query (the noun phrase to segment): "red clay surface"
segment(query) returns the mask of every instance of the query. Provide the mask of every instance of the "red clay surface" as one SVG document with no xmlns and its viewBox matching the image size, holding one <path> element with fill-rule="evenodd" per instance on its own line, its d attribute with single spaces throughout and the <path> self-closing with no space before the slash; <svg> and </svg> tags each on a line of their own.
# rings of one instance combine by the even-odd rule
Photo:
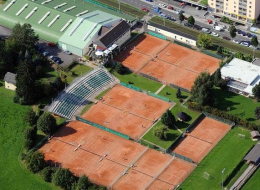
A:
<svg viewBox="0 0 260 190">
<path fill-rule="evenodd" d="M 189 163 L 179 159 L 174 159 L 168 167 L 159 175 L 158 179 L 162 180 L 175 186 L 179 185 L 180 184 L 188 177 L 195 167 L 195 165 Z"/>
<path fill-rule="evenodd" d="M 159 173 L 162 168 L 171 160 L 171 156 L 166 154 L 162 154 L 155 150 L 149 149 L 148 149 L 142 157 L 136 162 L 134 166 L 134 170 L 142 171 L 144 173 L 151 176 L 154 176 Z"/>
<path fill-rule="evenodd" d="M 130 170 L 127 175 L 122 176 L 113 186 L 112 189 L 119 190 L 140 190 L 145 189 L 147 185 L 153 179 L 152 177 L 136 171 L 132 170 Z"/>
<path fill-rule="evenodd" d="M 164 49 L 158 56 L 158 59 L 160 59 L 171 64 L 173 64 L 183 68 L 184 69 L 188 69 L 194 72 L 199 73 L 203 72 L 207 70 L 212 75 L 219 66 L 219 64 L 220 60 L 218 59 L 190 49 L 178 45 L 173 43 L 172 43 Z"/>
<path fill-rule="evenodd" d="M 170 42 L 158 39 L 158 38 L 148 35 L 143 35 L 139 37 L 127 48 L 127 49 L 118 56 L 117 55 L 116 61 L 118 61 L 129 68 L 134 71 L 138 71 L 154 57 L 163 49 L 167 46 Z"/>
<path fill-rule="evenodd" d="M 226 124 L 217 121 L 206 117 L 195 127 L 191 133 L 188 133 L 184 140 L 173 150 L 174 152 L 182 155 L 192 159 L 194 161 L 198 163 L 206 156 L 209 152 L 225 135 L 230 129 L 230 128 L 231 127 Z"/>
<path fill-rule="evenodd" d="M 149 62 L 149 64 L 144 67 L 140 72 L 150 76 L 154 77 L 163 82 L 170 83 L 174 84 L 180 87 L 190 90 L 193 84 L 193 83 L 199 74 L 194 72 L 165 62 L 158 59 L 154 59 L 154 60 Z"/>
<path fill-rule="evenodd" d="M 69 123 L 56 133 L 53 138 L 46 143 L 40 150 L 45 154 L 45 160 L 49 162 L 52 166 L 68 168 L 76 175 L 79 176 L 85 173 L 93 183 L 105 186 L 110 186 L 113 184 L 112 188 L 116 190 L 137 190 L 146 188 L 150 185 L 149 189 L 166 189 L 174 187 L 174 184 L 178 177 L 169 177 L 178 173 L 182 176 L 183 170 L 187 170 L 185 174 L 189 173 L 191 170 L 188 163 L 179 161 L 178 159 L 171 160 L 171 156 L 156 151 L 143 146 L 137 143 L 122 138 L 107 132 L 78 121 L 74 121 Z"/>
<path fill-rule="evenodd" d="M 230 126 L 207 117 L 203 119 L 196 128 L 192 131 L 190 135 L 201 139 L 205 141 L 209 142 L 213 144 L 217 144 L 225 135 L 230 129 Z"/>
<path fill-rule="evenodd" d="M 170 103 L 155 98 L 119 85 L 116 85 L 105 95 L 101 101 L 91 107 L 82 117 L 86 119 L 99 124 L 117 131 L 127 135 L 134 139 L 138 139 L 152 124 L 154 120 L 158 119 L 171 105 Z"/>
</svg>

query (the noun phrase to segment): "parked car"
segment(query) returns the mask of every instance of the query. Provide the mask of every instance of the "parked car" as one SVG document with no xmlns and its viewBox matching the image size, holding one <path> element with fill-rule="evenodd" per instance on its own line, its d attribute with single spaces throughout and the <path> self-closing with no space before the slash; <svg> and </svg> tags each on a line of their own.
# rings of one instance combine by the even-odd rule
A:
<svg viewBox="0 0 260 190">
<path fill-rule="evenodd" d="M 161 3 L 159 3 L 159 7 L 166 8 L 167 6 L 165 4 Z"/>
<path fill-rule="evenodd" d="M 167 15 L 165 13 L 161 13 L 160 16 L 164 18 L 167 18 Z"/>
<path fill-rule="evenodd" d="M 178 10 L 177 13 L 180 14 L 185 12 L 182 10 Z"/>
<path fill-rule="evenodd" d="M 173 10 L 173 7 L 172 6 L 168 6 L 168 7 L 169 10 Z"/>
<path fill-rule="evenodd" d="M 247 42 L 246 42 L 242 41 L 244 42 L 239 43 L 244 46 L 249 47 L 250 44 Z"/>
<path fill-rule="evenodd" d="M 45 50 L 42 54 L 44 57 L 48 55 L 50 53 L 46 51 Z"/>
<path fill-rule="evenodd" d="M 246 36 L 246 32 L 242 31 L 239 33 L 243 36 Z"/>
<path fill-rule="evenodd" d="M 217 37 L 220 35 L 215 32 L 212 32 L 211 35 Z"/>
<path fill-rule="evenodd" d="M 238 29 L 236 30 L 237 34 L 241 34 L 241 31 L 242 30 Z"/>
<path fill-rule="evenodd" d="M 153 2 L 153 0 L 145 0 L 148 2 Z"/>
<path fill-rule="evenodd" d="M 141 10 L 146 12 L 150 12 L 149 11 L 147 8 L 143 7 L 142 6 Z"/>
<path fill-rule="evenodd" d="M 247 35 L 247 37 L 251 38 L 252 36 L 252 34 L 250 33 L 245 34 Z"/>
<path fill-rule="evenodd" d="M 188 23 L 184 23 L 184 26 L 189 27 L 190 27 L 192 26 Z"/>
<path fill-rule="evenodd" d="M 201 10 L 201 7 L 197 6 L 196 8 L 197 10 Z"/>
<path fill-rule="evenodd" d="M 202 30 L 202 32 L 209 34 L 211 33 L 210 30 L 211 29 L 205 28 L 200 29 Z"/>
<path fill-rule="evenodd" d="M 168 18 L 167 16 L 167 19 L 172 21 L 176 21 L 177 20 L 173 17 L 169 16 Z"/>
<path fill-rule="evenodd" d="M 68 50 L 64 51 L 65 54 L 69 55 L 73 54 L 69 51 Z"/>
<path fill-rule="evenodd" d="M 55 47 L 56 45 L 56 44 L 52 42 L 48 42 L 47 45 L 51 47 Z"/>
<path fill-rule="evenodd" d="M 232 41 L 235 43 L 239 44 L 241 42 L 239 40 L 233 39 Z"/>
<path fill-rule="evenodd" d="M 226 40 L 230 41 L 231 39 L 225 36 L 221 37 Z"/>
<path fill-rule="evenodd" d="M 60 58 L 59 58 L 54 62 L 57 64 L 61 64 L 62 62 Z"/>
</svg>

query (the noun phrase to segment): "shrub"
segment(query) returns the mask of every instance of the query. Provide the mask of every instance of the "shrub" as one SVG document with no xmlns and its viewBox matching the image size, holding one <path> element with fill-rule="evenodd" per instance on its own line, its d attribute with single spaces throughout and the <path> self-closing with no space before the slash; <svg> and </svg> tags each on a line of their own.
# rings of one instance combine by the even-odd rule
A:
<svg viewBox="0 0 260 190">
<path fill-rule="evenodd" d="M 72 189 L 71 188 L 76 179 L 75 177 L 69 169 L 67 169 L 59 168 L 53 175 L 52 181 L 53 181 L 55 185 L 59 186 L 66 190 Z"/>
<path fill-rule="evenodd" d="M 37 122 L 37 128 L 43 132 L 44 133 L 48 135 L 52 134 L 55 130 L 56 126 L 56 121 L 54 117 L 49 113 L 46 112 L 40 116 Z"/>
<path fill-rule="evenodd" d="M 36 151 L 31 153 L 26 156 L 25 161 L 27 168 L 34 173 L 36 173 L 40 171 L 44 168 L 45 164 L 44 155 L 43 153 L 39 151 Z"/>
<path fill-rule="evenodd" d="M 41 177 L 45 180 L 43 181 L 50 182 L 51 182 L 53 173 L 55 172 L 54 168 L 53 168 L 49 166 L 47 167 L 45 167 L 41 172 Z"/>
</svg>

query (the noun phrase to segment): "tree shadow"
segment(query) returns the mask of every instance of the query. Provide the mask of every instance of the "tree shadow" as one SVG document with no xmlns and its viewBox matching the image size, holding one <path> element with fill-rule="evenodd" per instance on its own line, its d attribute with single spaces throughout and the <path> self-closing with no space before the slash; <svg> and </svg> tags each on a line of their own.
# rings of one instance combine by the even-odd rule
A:
<svg viewBox="0 0 260 190">
<path fill-rule="evenodd" d="M 180 129 L 186 129 L 190 124 L 183 121 L 178 121 L 174 124 Z"/>
<path fill-rule="evenodd" d="M 253 118 L 246 118 L 247 121 L 252 122 L 257 121 L 257 119 Z"/>
<path fill-rule="evenodd" d="M 168 133 L 167 135 L 167 139 L 163 140 L 166 141 L 172 141 L 172 142 L 176 140 L 179 136 L 179 135 L 171 133 Z"/>
<path fill-rule="evenodd" d="M 77 133 L 77 129 L 76 131 L 75 129 L 70 127 L 71 126 L 66 125 L 64 126 L 63 127 L 63 128 L 56 133 L 55 136 L 56 137 L 63 137 L 74 134 L 75 133 Z"/>
</svg>

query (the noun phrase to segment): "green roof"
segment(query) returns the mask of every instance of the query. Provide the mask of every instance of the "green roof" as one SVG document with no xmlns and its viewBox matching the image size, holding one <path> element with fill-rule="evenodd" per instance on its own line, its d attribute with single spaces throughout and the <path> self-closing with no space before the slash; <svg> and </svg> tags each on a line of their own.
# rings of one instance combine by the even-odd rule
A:
<svg viewBox="0 0 260 190">
<path fill-rule="evenodd" d="M 92 12 L 79 17 L 70 25 L 66 31 L 59 40 L 59 42 L 68 44 L 75 47 L 82 49 L 89 43 L 94 35 L 97 34 L 101 27 L 101 26 L 112 22 L 119 21 L 121 18 L 115 16 L 101 11 L 96 11 Z"/>
<path fill-rule="evenodd" d="M 4 10 L 10 3 L 12 0 L 8 0 L 0 9 L 0 23 L 5 26 L 9 28 L 13 28 L 16 23 L 19 22 L 22 24 L 27 23 L 31 24 L 36 33 L 43 39 L 50 41 L 57 42 L 66 30 L 60 31 L 72 18 L 72 21 L 76 20 L 76 15 L 83 12 L 88 11 L 88 13 L 98 10 L 109 13 L 116 16 L 132 21 L 135 19 L 133 17 L 116 12 L 96 5 L 95 4 L 80 0 L 49 0 L 51 1 L 42 5 L 46 0 L 14 0 L 15 1 L 5 12 Z M 37 6 L 37 10 L 27 19 L 25 17 Z M 51 13 L 45 18 L 41 24 L 38 23 L 41 19 L 47 12 Z M 17 12 L 26 4 L 29 5 L 17 16 Z M 57 15 L 60 15 L 58 19 L 48 28 L 48 24 L 54 20 Z M 57 9 L 53 8 L 66 2 L 66 4 Z M 71 10 L 64 12 L 63 11 L 68 8 L 72 8 Z"/>
</svg>

